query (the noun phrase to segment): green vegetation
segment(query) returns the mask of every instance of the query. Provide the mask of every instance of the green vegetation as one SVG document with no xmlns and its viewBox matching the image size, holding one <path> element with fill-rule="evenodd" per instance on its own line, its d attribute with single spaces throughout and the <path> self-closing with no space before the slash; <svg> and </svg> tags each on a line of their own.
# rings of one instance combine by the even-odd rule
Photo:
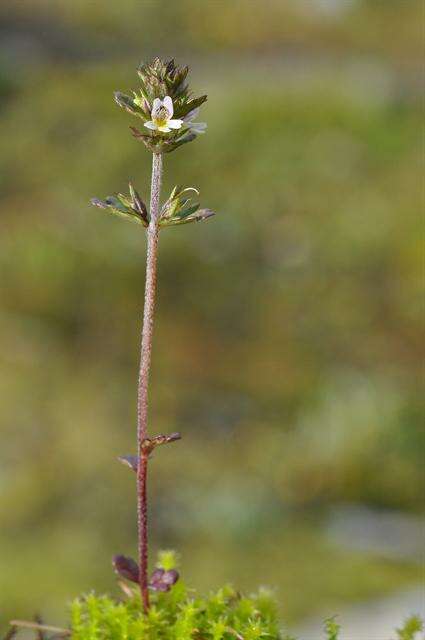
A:
<svg viewBox="0 0 425 640">
<path fill-rule="evenodd" d="M 250 597 L 242 596 L 231 587 L 224 587 L 204 598 L 193 596 L 182 583 L 178 583 L 169 594 L 157 594 L 152 602 L 150 611 L 146 617 L 141 611 L 139 596 L 122 601 L 117 601 L 105 596 L 97 596 L 93 593 L 74 601 L 71 606 L 72 640 L 139 640 L 143 638 L 151 640 L 192 640 L 196 639 L 213 640 L 298 640 L 280 631 L 274 599 L 266 590 Z M 418 618 L 412 616 L 397 632 L 398 640 L 415 640 L 423 627 Z M 323 640 L 338 640 L 341 627 L 333 618 L 325 623 Z"/>
<path fill-rule="evenodd" d="M 415 640 L 417 634 L 423 631 L 423 623 L 418 617 L 414 616 L 406 620 L 405 624 L 401 628 L 397 630 L 399 640 Z"/>
<path fill-rule="evenodd" d="M 249 597 L 243 595 L 230 586 L 224 587 L 206 597 L 199 597 L 180 581 L 167 593 L 155 593 L 151 599 L 150 609 L 147 614 L 142 611 L 140 596 L 137 589 L 122 585 L 125 596 L 117 600 L 105 595 L 97 595 L 92 592 L 74 600 L 70 606 L 70 629 L 50 628 L 44 625 L 27 623 L 21 626 L 33 627 L 37 638 L 46 639 L 48 633 L 55 632 L 54 638 L 67 637 L 73 640 L 156 640 L 302 640 L 282 631 L 274 597 L 271 593 L 264 589 Z M 398 640 L 419 640 L 418 634 L 423 630 L 423 624 L 417 616 L 411 616 L 396 632 Z M 342 627 L 334 618 L 330 618 L 324 623 L 323 640 L 339 640 Z M 13 638 L 20 628 L 19 622 L 11 630 L 7 638 Z"/>
<path fill-rule="evenodd" d="M 262 638 L 279 638 L 275 603 L 268 593 L 262 592 L 251 598 L 241 597 L 232 587 L 225 587 L 205 598 L 193 597 L 180 581 L 169 594 L 160 594 L 151 599 L 151 607 L 146 617 L 141 611 L 139 594 L 125 602 L 114 601 L 106 596 L 98 597 L 93 594 L 74 602 L 71 607 L 72 625 L 72 640 L 94 640 L 101 638 L 112 640 L 136 640 L 143 638 L 170 640 L 191 640 L 195 637 L 213 640 L 218 640 L 242 637 L 246 640 L 258 640 Z"/>
</svg>

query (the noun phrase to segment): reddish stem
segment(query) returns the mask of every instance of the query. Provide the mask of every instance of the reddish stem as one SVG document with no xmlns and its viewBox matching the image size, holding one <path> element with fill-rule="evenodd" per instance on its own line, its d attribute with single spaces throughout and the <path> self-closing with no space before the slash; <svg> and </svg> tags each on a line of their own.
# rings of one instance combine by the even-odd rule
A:
<svg viewBox="0 0 425 640">
<path fill-rule="evenodd" d="M 139 458 L 139 466 L 137 482 L 138 488 L 138 519 L 139 541 L 139 583 L 144 612 L 147 613 L 149 606 L 148 571 L 148 524 L 147 501 L 147 469 L 148 457 L 144 455 Z"/>
<path fill-rule="evenodd" d="M 148 527 L 147 486 L 148 454 L 143 449 L 143 442 L 147 438 L 148 400 L 148 391 L 151 360 L 157 273 L 157 258 L 159 227 L 159 205 L 162 171 L 162 155 L 153 153 L 150 212 L 150 220 L 147 232 L 147 248 L 145 293 L 138 388 L 137 425 L 138 454 L 139 460 L 137 476 L 138 532 L 139 562 L 139 582 L 144 611 L 148 612 L 149 606 L 148 575 Z"/>
</svg>

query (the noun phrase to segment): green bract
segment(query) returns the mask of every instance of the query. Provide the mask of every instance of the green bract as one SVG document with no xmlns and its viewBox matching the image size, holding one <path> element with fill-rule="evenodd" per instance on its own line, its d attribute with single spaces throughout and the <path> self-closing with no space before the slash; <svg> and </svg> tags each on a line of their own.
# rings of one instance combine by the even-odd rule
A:
<svg viewBox="0 0 425 640">
<path fill-rule="evenodd" d="M 136 191 L 131 183 L 129 183 L 130 196 L 119 193 L 114 196 L 108 196 L 104 201 L 97 198 L 91 198 L 91 204 L 100 208 L 105 209 L 120 217 L 143 225 L 147 227 L 149 223 L 149 215 L 145 204 L 141 199 L 137 191 Z"/>
<path fill-rule="evenodd" d="M 185 188 L 176 186 L 173 190 L 161 209 L 159 219 L 159 226 L 163 227 L 180 225 L 205 220 L 214 215 L 212 210 L 205 208 L 201 209 L 199 203 L 192 203 L 190 198 L 185 195 L 193 191 L 196 195 L 200 195 L 196 188 L 190 187 Z M 129 183 L 129 195 L 125 195 L 120 193 L 112 196 L 108 196 L 104 201 L 94 197 L 91 201 L 93 205 L 106 210 L 117 216 L 142 225 L 148 227 L 150 220 L 150 216 L 144 203 L 131 183 Z"/>
</svg>

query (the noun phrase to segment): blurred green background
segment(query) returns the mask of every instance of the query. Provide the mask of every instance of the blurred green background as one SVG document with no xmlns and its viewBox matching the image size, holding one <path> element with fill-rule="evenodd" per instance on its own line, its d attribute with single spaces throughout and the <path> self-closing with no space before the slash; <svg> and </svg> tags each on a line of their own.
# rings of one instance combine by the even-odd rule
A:
<svg viewBox="0 0 425 640">
<path fill-rule="evenodd" d="M 206 590 L 227 581 L 249 590 L 262 583 L 275 587 L 283 615 L 290 622 L 419 583 L 421 572 L 420 552 L 407 533 L 391 539 L 393 517 L 417 533 L 424 505 L 422 412 L 419 379 L 422 323 L 420 222 L 421 186 L 421 2 L 413 0 L 269 0 L 265 1 L 3 0 L 0 7 L 0 364 L 1 421 L 0 470 L 0 627 L 11 617 L 29 617 L 37 610 L 54 623 L 64 621 L 68 599 L 91 588 L 117 592 L 109 558 L 115 553 L 135 554 L 136 538 L 134 477 L 114 460 L 117 455 L 135 452 L 135 395 L 144 272 L 144 236 L 137 226 L 115 220 L 88 206 L 89 198 L 125 190 L 128 179 L 148 198 L 150 154 L 128 134 L 133 118 L 114 105 L 112 91 L 137 88 L 136 64 L 158 54 L 190 65 L 192 90 L 210 95 L 200 119 L 208 121 L 208 134 L 166 158 L 164 197 L 177 182 L 200 188 L 202 204 L 219 212 L 211 222 L 163 231 L 160 246 L 159 301 L 154 349 L 151 403 L 151 434 L 181 430 L 184 440 L 157 453 L 150 470 L 152 548 L 174 547 L 181 553 L 183 575 L 192 586 Z"/>
</svg>

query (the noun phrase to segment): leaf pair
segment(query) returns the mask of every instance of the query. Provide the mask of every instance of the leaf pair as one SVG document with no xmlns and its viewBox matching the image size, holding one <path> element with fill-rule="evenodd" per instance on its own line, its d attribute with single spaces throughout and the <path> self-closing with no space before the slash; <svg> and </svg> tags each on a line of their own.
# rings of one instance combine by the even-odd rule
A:
<svg viewBox="0 0 425 640">
<path fill-rule="evenodd" d="M 179 578 L 179 574 L 177 570 L 174 569 L 166 570 L 162 568 L 156 568 L 152 574 L 149 582 L 149 586 L 153 591 L 165 592 L 169 591 Z M 118 555 L 113 558 L 113 566 L 115 571 L 120 577 L 135 583 L 139 583 L 139 566 L 132 558 L 121 555 Z"/>
<path fill-rule="evenodd" d="M 142 455 L 149 456 L 157 446 L 174 442 L 181 439 L 181 434 L 177 432 L 167 435 L 159 435 L 152 438 L 145 438 L 142 442 L 141 448 L 142 450 Z M 139 456 L 127 455 L 118 457 L 118 460 L 123 464 L 127 466 L 137 473 L 139 460 Z"/>
<path fill-rule="evenodd" d="M 184 188 L 176 185 L 171 193 L 169 197 L 162 207 L 159 218 L 159 227 L 175 226 L 192 222 L 205 220 L 216 214 L 208 208 L 200 208 L 199 203 L 195 203 L 191 201 L 191 197 L 186 195 L 193 192 L 197 195 L 200 195 L 196 188 L 190 187 Z M 104 201 L 94 197 L 90 203 L 100 208 L 105 209 L 117 216 L 148 227 L 150 220 L 150 216 L 144 203 L 131 183 L 129 183 L 130 196 L 119 193 L 113 196 L 108 196 Z"/>
</svg>

